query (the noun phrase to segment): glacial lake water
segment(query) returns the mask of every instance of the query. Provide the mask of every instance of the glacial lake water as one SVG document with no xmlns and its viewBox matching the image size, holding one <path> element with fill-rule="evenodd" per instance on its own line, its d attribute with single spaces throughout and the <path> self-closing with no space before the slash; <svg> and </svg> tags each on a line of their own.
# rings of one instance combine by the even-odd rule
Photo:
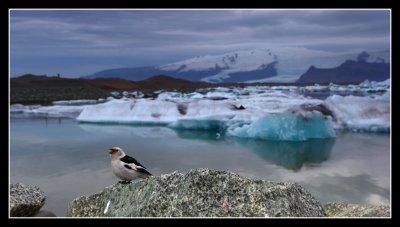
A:
<svg viewBox="0 0 400 227">
<path fill-rule="evenodd" d="M 126 153 L 135 157 L 155 175 L 204 167 L 235 172 L 245 177 L 277 181 L 295 181 L 305 187 L 323 204 L 330 201 L 341 201 L 364 204 L 390 204 L 390 134 L 354 133 L 338 133 L 336 139 L 319 139 L 302 142 L 276 142 L 226 137 L 219 138 L 213 133 L 194 131 L 175 130 L 165 127 L 152 126 L 142 127 L 137 126 L 81 124 L 70 118 L 10 117 L 10 183 L 22 182 L 39 186 L 47 196 L 45 205 L 42 209 L 54 212 L 58 216 L 65 216 L 69 202 L 78 196 L 95 193 L 119 180 L 111 172 L 108 148 L 118 146 L 124 149 Z"/>
</svg>

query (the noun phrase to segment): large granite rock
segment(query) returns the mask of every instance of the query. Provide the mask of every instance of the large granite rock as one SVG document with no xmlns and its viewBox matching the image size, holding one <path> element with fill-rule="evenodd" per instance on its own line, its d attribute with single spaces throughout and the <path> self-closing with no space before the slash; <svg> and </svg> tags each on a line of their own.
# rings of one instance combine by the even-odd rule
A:
<svg viewBox="0 0 400 227">
<path fill-rule="evenodd" d="M 39 212 L 40 208 L 44 205 L 45 201 L 45 196 L 42 190 L 35 186 L 31 185 L 25 185 L 21 183 L 15 184 L 10 184 L 10 216 L 15 217 L 28 217 L 33 215 Z"/>
<path fill-rule="evenodd" d="M 367 205 L 353 204 L 341 202 L 331 202 L 333 203 L 328 203 L 324 206 L 325 212 L 328 217 L 390 217 L 390 208 L 389 206 L 377 205 Z"/>
<path fill-rule="evenodd" d="M 197 169 L 184 173 L 175 172 L 157 177 L 152 177 L 124 185 L 118 183 L 108 187 L 98 193 L 92 195 L 79 197 L 73 200 L 69 205 L 67 216 L 73 216 L 100 217 L 104 216 L 113 217 L 135 217 L 139 216 L 146 217 L 192 217 L 196 216 L 209 217 L 221 216 L 270 217 L 284 216 L 303 217 L 318 217 L 324 215 L 322 206 L 311 194 L 298 184 L 289 182 L 275 182 L 250 179 L 226 172 L 207 169 Z"/>
</svg>

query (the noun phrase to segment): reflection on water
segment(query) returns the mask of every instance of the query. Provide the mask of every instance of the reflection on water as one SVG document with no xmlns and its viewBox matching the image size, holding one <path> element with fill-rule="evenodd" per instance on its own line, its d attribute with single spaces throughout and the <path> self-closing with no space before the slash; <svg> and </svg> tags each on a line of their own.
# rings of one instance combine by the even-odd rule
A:
<svg viewBox="0 0 400 227">
<path fill-rule="evenodd" d="M 180 138 L 187 139 L 208 141 L 209 142 L 223 140 L 232 141 L 252 151 L 264 160 L 298 172 L 304 164 L 313 165 L 317 165 L 322 162 L 327 160 L 329 157 L 336 139 L 312 139 L 305 141 L 296 142 L 290 141 L 270 141 L 254 139 L 231 137 L 226 137 L 215 132 L 188 130 L 180 130 L 176 129 L 175 131 Z"/>
<path fill-rule="evenodd" d="M 246 140 L 238 139 L 237 141 L 244 146 L 249 148 L 263 159 L 272 162 L 276 164 L 295 171 L 299 171 L 304 164 L 310 164 L 315 165 L 319 164 L 324 161 L 328 160 L 335 141 L 334 139 L 313 139 L 305 141 L 300 142 L 284 141 L 274 141 L 252 140 Z"/>
<path fill-rule="evenodd" d="M 390 192 L 389 188 L 384 187 L 380 186 L 378 182 L 374 180 L 372 176 L 367 174 L 357 174 L 350 176 L 345 176 L 337 174 L 333 175 L 327 174 L 321 174 L 314 178 L 314 181 L 319 183 L 307 185 L 308 189 L 312 191 L 314 196 L 320 199 L 320 203 L 326 203 L 332 201 L 345 201 L 351 203 L 360 203 L 360 201 L 364 201 L 361 203 L 370 204 L 382 204 L 382 200 L 388 202 L 390 198 Z"/>
<path fill-rule="evenodd" d="M 119 180 L 111 173 L 108 148 L 112 146 L 120 146 L 129 154 L 141 161 L 155 175 L 204 167 L 237 172 L 241 175 L 253 178 L 278 181 L 295 181 L 302 185 L 323 203 L 330 201 L 344 201 L 368 204 L 390 204 L 390 139 L 388 134 L 339 133 L 336 139 L 311 140 L 303 142 L 290 142 L 268 141 L 229 137 L 212 132 L 172 129 L 160 126 L 143 127 L 119 125 L 78 124 L 75 120 L 66 118 L 59 119 L 40 117 L 33 118 L 11 118 L 10 127 L 10 183 L 22 182 L 37 185 L 43 189 L 47 197 L 44 209 L 51 210 L 59 216 L 65 216 L 68 203 L 78 196 L 95 193 Z"/>
<path fill-rule="evenodd" d="M 179 129 L 174 129 L 174 132 L 175 130 L 177 136 L 183 139 L 197 140 L 212 141 L 219 141 L 225 136 L 221 135 L 218 131 L 210 131 L 212 132 L 201 130 L 197 131 L 188 129 L 189 130 Z"/>
<path fill-rule="evenodd" d="M 144 126 L 134 125 L 136 126 L 117 124 L 101 124 L 83 123 L 79 123 L 79 127 L 85 131 L 91 133 L 102 133 L 110 136 L 121 135 L 125 136 L 130 135 L 135 137 L 150 138 L 159 138 L 172 137 L 176 137 L 176 133 L 171 129 L 166 127 L 160 126 Z"/>
</svg>

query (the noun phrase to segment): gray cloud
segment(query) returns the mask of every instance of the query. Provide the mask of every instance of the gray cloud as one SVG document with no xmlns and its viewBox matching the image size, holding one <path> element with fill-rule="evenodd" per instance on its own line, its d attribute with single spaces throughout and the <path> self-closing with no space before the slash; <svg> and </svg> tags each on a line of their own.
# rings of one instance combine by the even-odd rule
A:
<svg viewBox="0 0 400 227">
<path fill-rule="evenodd" d="M 240 49 L 283 46 L 303 46 L 309 48 L 333 51 L 339 51 L 355 49 L 377 50 L 389 48 L 390 16 L 388 10 L 118 10 L 12 10 L 10 19 L 11 55 L 11 76 L 29 73 L 53 74 L 59 72 L 73 76 L 85 75 L 112 65 L 124 67 L 161 64 L 205 54 L 219 54 Z M 57 66 L 58 71 L 48 70 Z M 53 62 L 51 68 L 46 62 Z M 52 61 L 59 58 L 59 62 Z M 83 65 L 89 65 L 86 69 Z"/>
</svg>

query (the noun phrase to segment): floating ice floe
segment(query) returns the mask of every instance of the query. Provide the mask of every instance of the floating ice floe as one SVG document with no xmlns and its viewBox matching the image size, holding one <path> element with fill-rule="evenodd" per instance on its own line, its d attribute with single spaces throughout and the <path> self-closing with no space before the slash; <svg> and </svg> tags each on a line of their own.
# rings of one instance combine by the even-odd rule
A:
<svg viewBox="0 0 400 227">
<path fill-rule="evenodd" d="M 28 106 L 20 104 L 14 104 L 10 106 L 10 113 L 21 113 L 28 112 L 34 109 L 36 109 L 40 107 L 40 105 L 32 105 Z"/>
<path fill-rule="evenodd" d="M 100 103 L 106 101 L 102 99 L 97 100 L 85 99 L 83 100 L 69 100 L 53 101 L 52 103 L 55 105 L 78 105 L 95 104 Z"/>
<path fill-rule="evenodd" d="M 233 127 L 229 127 L 227 133 L 232 136 L 270 140 L 298 141 L 302 141 L 313 138 L 331 138 L 335 137 L 335 133 L 332 122 L 330 117 L 323 116 L 319 111 L 313 111 L 306 114 L 307 115 L 288 113 L 274 115 L 268 115 L 257 120 L 247 125 Z"/>
<path fill-rule="evenodd" d="M 375 99 L 368 97 L 346 96 L 333 95 L 325 100 L 324 105 L 332 111 L 335 116 L 337 120 L 336 127 L 341 128 L 349 129 L 355 131 L 384 132 L 390 132 L 390 104 L 389 100 L 385 100 Z"/>
<path fill-rule="evenodd" d="M 25 108 L 17 108 L 16 110 L 15 106 L 11 106 L 10 111 L 12 113 L 19 113 L 37 116 L 58 117 L 75 117 L 79 115 L 81 111 L 86 107 L 84 106 L 69 106 L 56 105 L 52 106 L 25 106 Z"/>
<path fill-rule="evenodd" d="M 52 103 L 56 105 L 48 106 L 34 105 L 30 105 L 14 104 L 10 106 L 10 113 L 17 114 L 24 114 L 30 116 L 30 115 L 34 116 L 57 117 L 71 117 L 75 118 L 81 113 L 84 108 L 91 105 L 81 105 L 84 103 L 91 103 L 86 100 L 75 100 L 71 101 L 65 100 L 67 101 L 57 101 Z M 92 100 L 96 103 L 100 103 L 104 101 Z"/>
<path fill-rule="evenodd" d="M 309 99 L 302 96 L 275 91 L 246 97 L 232 96 L 236 98 L 230 98 L 225 94 L 220 93 L 216 96 L 207 96 L 203 99 L 182 98 L 181 100 L 171 100 L 166 94 L 154 100 L 148 99 L 141 99 L 113 100 L 106 103 L 85 107 L 81 114 L 76 118 L 79 122 L 102 123 L 147 124 L 165 125 L 172 128 L 198 130 L 214 130 L 232 136 L 247 137 L 274 140 L 285 140 L 300 141 L 312 138 L 327 138 L 336 137 L 332 126 L 331 117 L 327 117 L 316 111 L 308 113 L 296 111 L 302 105 L 316 105 L 321 104 L 323 100 Z M 208 99 L 212 97 L 220 97 L 224 94 L 224 99 Z"/>
<path fill-rule="evenodd" d="M 113 100 L 106 103 L 86 107 L 76 119 L 81 122 L 102 123 L 147 124 L 165 125 L 174 128 L 197 130 L 214 130 L 231 136 L 246 137 L 273 140 L 287 140 L 298 141 L 313 138 L 330 138 L 335 137 L 335 129 L 345 129 L 377 132 L 378 131 L 388 132 L 390 128 L 390 105 L 388 101 L 389 93 L 373 97 L 361 97 L 349 96 L 345 97 L 334 95 L 325 101 L 317 99 L 307 98 L 294 92 L 285 92 L 281 90 L 269 90 L 262 87 L 248 87 L 243 89 L 233 88 L 219 88 L 201 89 L 201 93 L 182 94 L 174 92 L 164 92 L 155 99 L 127 99 Z"/>
<path fill-rule="evenodd" d="M 85 103 L 85 100 L 55 102 L 58 105 L 48 106 L 26 106 L 18 104 L 11 106 L 11 113 L 20 113 L 58 117 L 62 116 L 75 117 L 80 122 L 93 123 L 118 124 L 161 125 L 177 129 L 203 130 L 214 131 L 222 135 L 272 140 L 281 140 L 300 141 L 315 138 L 330 138 L 335 137 L 335 130 L 346 130 L 376 132 L 390 132 L 390 83 L 386 81 L 371 85 L 362 85 L 366 89 L 378 89 L 385 88 L 386 93 L 369 93 L 364 97 L 334 95 L 324 100 L 305 97 L 301 93 L 308 87 L 301 87 L 283 86 L 282 88 L 262 86 L 250 86 L 243 88 L 234 87 L 230 88 L 221 87 L 200 89 L 191 93 L 167 92 L 160 91 L 157 96 L 146 98 L 138 98 L 137 94 L 133 98 L 123 97 L 119 99 L 109 98 L 100 103 L 89 105 L 71 105 Z M 342 86 L 330 84 L 322 89 L 341 88 L 332 90 L 339 91 L 347 89 L 360 90 L 360 85 Z M 317 84 L 313 86 L 318 90 L 324 87 Z"/>
<path fill-rule="evenodd" d="M 311 92 L 325 92 L 342 93 L 340 92 L 354 93 L 358 94 L 360 93 L 364 93 L 383 92 L 389 89 L 390 89 L 390 79 L 387 79 L 387 80 L 379 82 L 365 80 L 358 85 L 351 84 L 347 85 L 339 85 L 332 83 L 326 86 L 315 84 L 311 86 L 306 86 L 303 88 L 299 87 L 299 90 Z"/>
</svg>

